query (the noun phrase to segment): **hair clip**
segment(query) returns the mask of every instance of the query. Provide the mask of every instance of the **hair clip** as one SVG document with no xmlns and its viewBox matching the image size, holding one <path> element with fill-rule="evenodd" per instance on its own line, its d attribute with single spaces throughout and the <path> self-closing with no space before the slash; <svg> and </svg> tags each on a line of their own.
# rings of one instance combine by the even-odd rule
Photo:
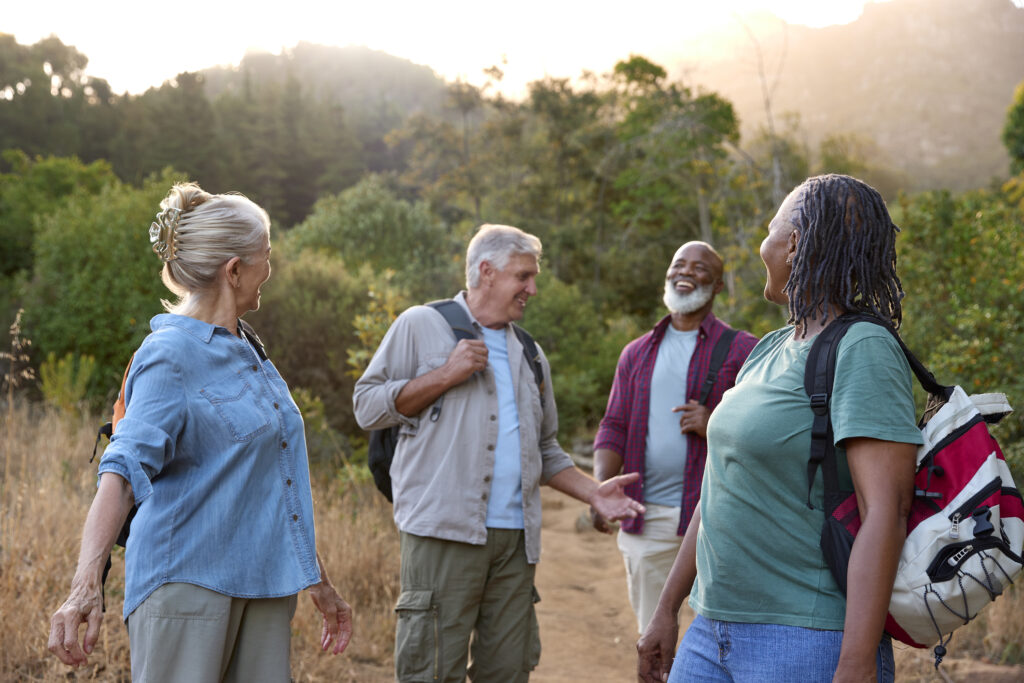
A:
<svg viewBox="0 0 1024 683">
<path fill-rule="evenodd" d="M 156 218 L 149 230 L 149 236 L 153 251 L 157 254 L 164 263 L 177 259 L 177 229 L 182 210 L 172 207 L 168 207 L 157 213 Z"/>
</svg>

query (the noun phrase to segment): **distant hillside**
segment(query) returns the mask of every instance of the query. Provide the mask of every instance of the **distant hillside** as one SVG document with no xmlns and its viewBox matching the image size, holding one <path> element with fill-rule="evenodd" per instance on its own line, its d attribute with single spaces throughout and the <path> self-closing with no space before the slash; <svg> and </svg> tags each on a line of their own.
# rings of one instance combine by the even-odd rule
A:
<svg viewBox="0 0 1024 683">
<path fill-rule="evenodd" d="M 346 113 L 346 119 L 359 135 L 380 138 L 415 112 L 438 112 L 442 106 L 446 83 L 430 67 L 361 46 L 335 47 L 301 42 L 279 55 L 256 52 L 248 53 L 238 66 L 216 67 L 204 70 L 206 94 L 212 99 L 225 92 L 241 92 L 247 87 L 284 86 L 289 78 L 296 79 L 304 94 L 312 94 L 319 100 L 342 106 Z"/>
<path fill-rule="evenodd" d="M 759 42 L 770 81 L 779 74 L 772 107 L 777 121 L 784 112 L 797 112 L 806 141 L 814 151 L 823 136 L 853 132 L 875 141 L 887 158 L 873 161 L 907 173 L 909 190 L 943 187 L 958 190 L 987 185 L 993 177 L 1006 177 L 1009 159 L 999 138 L 1015 85 L 1024 79 L 1024 11 L 1007 0 L 894 0 L 866 6 L 863 16 L 852 24 L 815 29 L 785 25 L 778 20 L 748 25 Z M 743 33 L 727 60 L 710 62 L 688 55 L 674 65 L 687 81 L 715 90 L 734 102 L 742 120 L 744 139 L 749 140 L 766 122 L 754 43 Z"/>
</svg>

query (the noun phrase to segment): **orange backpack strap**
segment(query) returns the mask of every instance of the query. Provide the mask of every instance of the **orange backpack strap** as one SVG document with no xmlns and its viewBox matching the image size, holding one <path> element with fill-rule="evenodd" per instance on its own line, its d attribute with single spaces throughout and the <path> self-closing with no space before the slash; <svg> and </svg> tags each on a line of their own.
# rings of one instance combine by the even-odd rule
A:
<svg viewBox="0 0 1024 683">
<path fill-rule="evenodd" d="M 125 402 L 125 388 L 128 375 L 134 358 L 134 354 L 127 365 L 123 376 L 121 388 L 116 401 L 113 406 L 113 413 L 111 423 L 111 432 L 115 431 L 118 423 L 124 417 L 126 409 Z"/>
<path fill-rule="evenodd" d="M 111 421 L 106 423 L 99 428 L 90 462 L 94 461 L 101 437 L 105 436 L 110 440 L 119 421 L 124 417 L 126 409 L 125 400 L 125 387 L 128 375 L 134 358 L 134 353 L 126 367 L 122 380 L 122 384 L 117 398 L 113 406 L 112 417 Z"/>
</svg>

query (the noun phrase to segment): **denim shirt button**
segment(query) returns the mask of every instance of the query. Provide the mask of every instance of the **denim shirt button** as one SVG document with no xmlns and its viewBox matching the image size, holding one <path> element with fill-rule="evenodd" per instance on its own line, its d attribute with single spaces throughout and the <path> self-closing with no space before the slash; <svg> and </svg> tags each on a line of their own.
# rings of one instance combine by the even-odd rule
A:
<svg viewBox="0 0 1024 683">
<path fill-rule="evenodd" d="M 252 371 L 254 371 L 254 372 L 258 370 L 258 366 L 254 364 L 254 365 L 251 366 Z"/>
<path fill-rule="evenodd" d="M 293 514 L 292 517 L 293 521 L 297 521 L 298 520 L 298 516 L 297 514 Z"/>
<path fill-rule="evenodd" d="M 281 447 L 282 449 L 286 449 L 288 445 L 287 441 L 282 441 L 281 443 Z"/>
<path fill-rule="evenodd" d="M 274 401 L 273 406 L 275 410 L 279 409 L 279 403 L 275 402 Z"/>
<path fill-rule="evenodd" d="M 286 484 L 287 486 L 291 486 L 292 484 L 292 480 L 290 479 L 286 479 Z"/>
</svg>

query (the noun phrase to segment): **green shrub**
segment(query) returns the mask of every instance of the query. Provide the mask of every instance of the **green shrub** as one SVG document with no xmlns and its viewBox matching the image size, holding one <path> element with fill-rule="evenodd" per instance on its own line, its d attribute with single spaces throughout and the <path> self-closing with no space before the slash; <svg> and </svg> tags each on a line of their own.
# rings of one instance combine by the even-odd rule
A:
<svg viewBox="0 0 1024 683">
<path fill-rule="evenodd" d="M 59 360 L 53 351 L 47 354 L 47 359 L 40 367 L 40 386 L 44 400 L 65 413 L 73 413 L 81 407 L 86 397 L 89 382 L 96 368 L 96 360 L 91 356 L 68 353 Z"/>
<path fill-rule="evenodd" d="M 99 404 L 116 395 L 127 361 L 149 331 L 148 320 L 162 311 L 160 299 L 169 295 L 159 278 L 160 262 L 149 246 L 148 229 L 160 202 L 174 182 L 184 178 L 168 170 L 161 175 L 149 178 L 140 190 L 117 182 L 106 183 L 97 194 L 75 193 L 62 206 L 40 219 L 34 242 L 35 275 L 26 288 L 25 327 L 43 356 L 88 355 L 95 357 L 96 368 L 88 383 L 87 396 Z"/>
</svg>

